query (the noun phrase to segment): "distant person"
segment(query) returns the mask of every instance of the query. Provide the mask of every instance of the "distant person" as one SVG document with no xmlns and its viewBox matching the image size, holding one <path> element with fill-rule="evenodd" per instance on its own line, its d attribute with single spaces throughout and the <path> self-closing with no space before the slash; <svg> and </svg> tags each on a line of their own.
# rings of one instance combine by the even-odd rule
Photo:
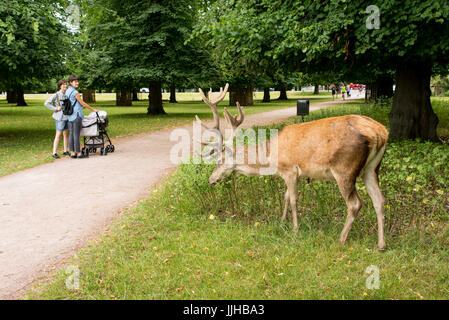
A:
<svg viewBox="0 0 449 320">
<path fill-rule="evenodd" d="M 98 112 L 98 110 L 91 107 L 86 103 L 82 99 L 78 91 L 76 90 L 79 86 L 79 80 L 77 76 L 71 75 L 69 78 L 69 86 L 66 92 L 66 96 L 70 101 L 73 107 L 73 114 L 68 116 L 70 133 L 69 138 L 69 149 L 71 154 L 71 158 L 84 158 L 88 156 L 81 154 L 80 141 L 80 133 L 82 126 L 82 120 L 84 117 L 82 107 L 87 108 L 94 112 Z"/>
<path fill-rule="evenodd" d="M 343 84 L 341 87 L 342 99 L 345 100 L 346 86 Z"/>
<path fill-rule="evenodd" d="M 332 88 L 332 94 L 333 100 L 335 100 L 336 92 L 336 88 L 334 85 Z"/>
<path fill-rule="evenodd" d="M 67 89 L 67 81 L 62 79 L 57 82 L 59 90 L 48 98 L 44 105 L 49 109 L 53 111 L 53 115 L 52 116 L 55 120 L 56 129 L 56 133 L 53 145 L 53 149 L 52 156 L 56 159 L 60 158 L 56 151 L 58 147 L 61 135 L 63 135 L 63 145 L 64 151 L 63 155 L 65 156 L 69 155 L 68 148 L 69 131 L 68 120 L 68 116 L 63 115 L 62 108 L 62 102 L 65 98 L 65 93 Z"/>
</svg>

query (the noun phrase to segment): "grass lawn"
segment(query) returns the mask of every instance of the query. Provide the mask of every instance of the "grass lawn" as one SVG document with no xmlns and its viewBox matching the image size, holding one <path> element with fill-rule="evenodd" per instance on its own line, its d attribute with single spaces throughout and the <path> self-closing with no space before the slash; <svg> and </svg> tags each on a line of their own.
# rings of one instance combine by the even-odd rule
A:
<svg viewBox="0 0 449 320">
<path fill-rule="evenodd" d="M 207 178 L 213 168 L 211 165 L 183 165 L 147 199 L 143 200 L 115 220 L 109 231 L 69 260 L 50 282 L 34 286 L 27 296 L 32 299 L 449 299 L 449 169 L 447 165 L 449 157 L 449 145 L 411 141 L 389 143 L 380 172 L 380 184 L 386 199 L 386 252 L 377 252 L 377 225 L 375 212 L 362 183 L 357 186 L 364 205 L 352 228 L 346 246 L 340 246 L 337 240 L 344 223 L 345 205 L 333 181 L 301 181 L 299 187 L 302 199 L 297 205 L 301 214 L 297 234 L 293 233 L 290 221 L 283 224 L 279 221 L 285 185 L 279 177 L 253 177 L 235 176 L 214 186 L 207 185 Z M 311 113 L 308 120 L 341 114 L 358 113 L 368 115 L 388 125 L 389 108 L 357 103 L 350 103 Z M 69 265 L 77 266 L 80 272 L 80 285 L 78 289 L 67 289 L 65 268 Z M 439 132 L 447 131 L 449 101 L 439 100 L 434 103 L 435 110 L 441 118 Z M 379 289 L 369 289 L 366 284 L 372 274 L 367 268 L 373 266 L 379 269 Z M 295 117 L 289 123 L 301 121 Z"/>
<path fill-rule="evenodd" d="M 26 95 L 27 107 L 17 107 L 11 104 L 7 104 L 5 99 L 0 100 L 0 164 L 0 176 L 2 176 L 47 162 L 55 161 L 51 156 L 55 130 L 55 122 L 51 117 L 51 112 L 43 104 L 49 95 Z M 146 115 L 148 100 L 134 102 L 133 107 L 116 107 L 114 100 L 104 100 L 101 95 L 96 103 L 92 104 L 96 108 L 107 111 L 110 121 L 108 132 L 114 143 L 114 138 L 128 136 L 186 124 L 194 120 L 194 115 L 198 114 L 202 119 L 209 119 L 213 117 L 209 107 L 201 101 L 198 93 L 179 93 L 179 103 L 174 104 L 164 103 L 164 108 L 168 115 L 154 116 Z M 256 100 L 254 106 L 245 108 L 246 114 L 250 114 L 295 106 L 297 97 L 310 99 L 311 103 L 329 100 L 331 95 L 323 91 L 319 96 L 308 96 L 301 92 L 290 92 L 288 101 L 274 101 L 270 103 L 262 103 Z M 104 94 L 108 99 L 112 98 L 111 94 Z M 62 138 L 59 152 L 62 153 Z M 257 99 L 263 93 L 256 93 Z M 271 98 L 277 98 L 275 93 Z M 221 109 L 227 103 L 222 103 Z M 86 110 L 85 114 L 91 111 Z"/>
</svg>

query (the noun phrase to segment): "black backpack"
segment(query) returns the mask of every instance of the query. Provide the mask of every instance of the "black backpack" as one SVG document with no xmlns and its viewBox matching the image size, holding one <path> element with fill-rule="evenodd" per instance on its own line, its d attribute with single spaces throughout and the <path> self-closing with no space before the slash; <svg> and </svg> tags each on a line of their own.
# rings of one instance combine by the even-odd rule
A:
<svg viewBox="0 0 449 320">
<path fill-rule="evenodd" d="M 62 109 L 63 115 L 72 115 L 73 113 L 73 104 L 72 106 L 70 99 L 70 95 L 69 97 L 63 100 L 62 101 Z M 72 92 L 73 94 L 73 91 Z"/>
</svg>

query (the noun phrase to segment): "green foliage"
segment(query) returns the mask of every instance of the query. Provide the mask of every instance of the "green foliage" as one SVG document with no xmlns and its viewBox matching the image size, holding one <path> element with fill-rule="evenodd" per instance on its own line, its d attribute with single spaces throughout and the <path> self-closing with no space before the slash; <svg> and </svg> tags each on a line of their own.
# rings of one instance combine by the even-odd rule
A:
<svg viewBox="0 0 449 320">
<path fill-rule="evenodd" d="M 437 75 L 434 79 L 434 80 L 432 84 L 435 88 L 436 89 L 438 88 L 439 93 L 438 94 L 440 95 L 449 96 L 449 76 L 441 76 Z"/>
<path fill-rule="evenodd" d="M 288 67 L 288 60 L 274 53 L 287 27 L 281 23 L 282 16 L 267 15 L 267 6 L 260 1 L 237 1 L 221 0 L 214 2 L 213 6 L 205 7 L 196 25 L 191 39 L 198 39 L 205 43 L 216 66 L 225 81 L 230 83 L 232 87 L 248 88 L 253 87 L 289 87 L 295 84 L 299 77 L 298 73 Z"/>
<path fill-rule="evenodd" d="M 13 0 L 3 0 L 0 9 L 0 86 L 6 89 L 29 88 L 38 87 L 46 80 L 62 75 L 65 71 L 64 63 L 64 57 L 68 47 L 68 35 L 67 28 L 63 25 L 62 20 L 66 14 L 58 3 L 53 3 L 49 1 Z"/>
<path fill-rule="evenodd" d="M 304 66 L 316 71 L 322 68 L 330 68 L 335 72 L 344 72 L 354 78 L 365 79 L 364 81 L 373 82 L 377 76 L 391 69 L 395 69 L 397 64 L 405 62 L 423 62 L 435 65 L 448 65 L 449 35 L 449 4 L 446 0 L 412 1 L 373 1 L 368 4 L 363 2 L 339 0 L 315 1 L 311 0 L 301 1 L 262 1 L 269 6 L 269 13 L 273 16 L 283 15 L 282 23 L 286 26 L 287 31 L 276 50 L 276 54 L 288 56 L 294 61 L 301 61 Z M 380 21 L 380 28 L 368 29 L 365 24 L 370 17 L 366 10 L 369 4 L 379 7 Z"/>
<path fill-rule="evenodd" d="M 92 85 L 101 84 L 116 88 L 133 88 L 141 86 L 148 86 L 150 81 L 159 81 L 167 83 L 180 82 L 194 79 L 197 75 L 202 73 L 201 68 L 207 69 L 207 63 L 203 49 L 195 42 L 185 43 L 191 32 L 196 14 L 195 2 L 189 1 L 117 1 L 90 0 L 82 2 L 85 13 L 85 29 L 84 42 L 88 60 L 83 69 Z"/>
</svg>

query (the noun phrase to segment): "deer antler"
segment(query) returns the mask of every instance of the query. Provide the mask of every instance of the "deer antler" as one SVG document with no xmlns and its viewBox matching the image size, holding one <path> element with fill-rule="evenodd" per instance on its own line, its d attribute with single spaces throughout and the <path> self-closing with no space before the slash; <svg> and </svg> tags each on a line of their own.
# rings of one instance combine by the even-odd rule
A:
<svg viewBox="0 0 449 320">
<path fill-rule="evenodd" d="M 203 101 L 210 106 L 213 113 L 214 119 L 214 124 L 212 128 L 209 128 L 202 124 L 202 126 L 208 129 L 214 129 L 219 130 L 219 116 L 217 108 L 217 104 L 223 100 L 228 90 L 230 84 L 226 83 L 224 90 L 221 86 L 219 96 L 212 102 L 208 99 L 207 98 L 201 88 L 199 88 L 199 92 L 201 96 Z M 197 120 L 200 119 L 196 115 Z"/>
<path fill-rule="evenodd" d="M 214 125 L 210 128 L 203 124 L 200 119 L 197 115 L 195 115 L 196 119 L 201 125 L 205 130 L 215 132 L 213 133 L 218 133 L 218 142 L 208 143 L 201 141 L 199 142 L 203 145 L 206 145 L 211 147 L 222 146 L 223 144 L 223 136 L 220 130 L 219 116 L 217 108 L 217 104 L 223 100 L 229 88 L 229 84 L 227 83 L 224 89 L 220 87 L 220 92 L 218 96 L 214 101 L 210 101 L 205 95 L 201 88 L 199 88 L 199 92 L 204 102 L 209 105 L 212 111 L 214 119 Z M 210 156 L 210 150 L 201 156 Z"/>
<path fill-rule="evenodd" d="M 240 114 L 236 116 L 232 116 L 230 112 L 226 109 L 226 106 L 224 109 L 224 116 L 227 122 L 232 128 L 232 133 L 230 137 L 229 136 L 228 141 L 232 142 L 238 131 L 237 131 L 239 126 L 243 123 L 244 119 L 244 114 L 243 109 L 240 105 L 238 101 L 236 103 L 239 113 Z"/>
</svg>

